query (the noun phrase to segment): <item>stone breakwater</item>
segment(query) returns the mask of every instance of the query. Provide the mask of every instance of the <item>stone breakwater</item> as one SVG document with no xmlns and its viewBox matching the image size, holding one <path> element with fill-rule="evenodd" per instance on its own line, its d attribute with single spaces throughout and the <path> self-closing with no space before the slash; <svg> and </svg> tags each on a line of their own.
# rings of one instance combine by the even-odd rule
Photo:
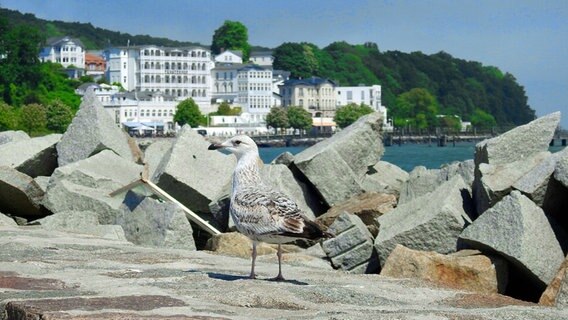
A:
<svg viewBox="0 0 568 320">
<path fill-rule="evenodd" d="M 234 231 L 228 212 L 230 181 L 235 158 L 206 150 L 210 142 L 186 126 L 175 139 L 165 139 L 149 144 L 142 149 L 113 123 L 91 91 L 87 93 L 69 129 L 64 134 L 32 138 L 21 132 L 0 132 L 0 261 L 0 319 L 48 318 L 52 319 L 149 318 L 287 318 L 484 319 L 558 319 L 568 317 L 567 239 L 568 150 L 550 154 L 547 148 L 561 115 L 557 112 L 477 144 L 472 160 L 446 165 L 433 171 L 419 166 L 409 173 L 380 159 L 384 149 L 380 129 L 381 118 L 376 114 L 368 115 L 342 131 L 294 156 L 285 153 L 263 168 L 263 174 L 276 187 L 295 198 L 306 214 L 327 226 L 337 237 L 321 243 L 302 243 L 286 246 L 287 283 L 243 280 L 249 266 L 250 242 Z M 111 197 L 110 194 L 140 178 L 141 173 L 223 233 L 211 236 L 190 221 L 183 210 L 139 187 Z M 277 266 L 274 247 L 259 247 L 261 276 L 272 274 Z"/>
</svg>

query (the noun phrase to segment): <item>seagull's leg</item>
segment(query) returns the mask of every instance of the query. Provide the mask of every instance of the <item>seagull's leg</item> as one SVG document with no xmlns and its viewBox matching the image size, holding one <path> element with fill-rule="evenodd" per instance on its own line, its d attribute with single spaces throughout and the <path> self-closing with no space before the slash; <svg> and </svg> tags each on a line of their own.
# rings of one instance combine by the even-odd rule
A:
<svg viewBox="0 0 568 320">
<path fill-rule="evenodd" d="M 252 259 L 251 272 L 249 278 L 252 279 L 256 279 L 256 275 L 254 271 L 255 265 L 255 261 L 257 256 L 256 245 L 257 243 L 253 239 L 252 244 Z"/>
<path fill-rule="evenodd" d="M 282 275 L 281 258 L 282 260 L 282 251 L 281 244 L 278 244 L 278 249 L 277 254 L 279 265 L 279 272 L 275 279 L 274 280 L 280 281 L 285 280 Z"/>
</svg>

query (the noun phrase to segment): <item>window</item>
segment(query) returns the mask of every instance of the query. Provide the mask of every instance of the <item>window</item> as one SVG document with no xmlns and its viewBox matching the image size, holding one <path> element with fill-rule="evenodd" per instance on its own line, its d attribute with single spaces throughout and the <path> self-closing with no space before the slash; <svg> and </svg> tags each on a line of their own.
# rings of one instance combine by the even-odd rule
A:
<svg viewBox="0 0 568 320">
<path fill-rule="evenodd" d="M 351 100 L 353 99 L 352 95 L 352 91 L 347 91 L 347 100 Z"/>
<path fill-rule="evenodd" d="M 127 65 L 125 61 L 123 64 L 123 69 L 126 69 Z"/>
</svg>

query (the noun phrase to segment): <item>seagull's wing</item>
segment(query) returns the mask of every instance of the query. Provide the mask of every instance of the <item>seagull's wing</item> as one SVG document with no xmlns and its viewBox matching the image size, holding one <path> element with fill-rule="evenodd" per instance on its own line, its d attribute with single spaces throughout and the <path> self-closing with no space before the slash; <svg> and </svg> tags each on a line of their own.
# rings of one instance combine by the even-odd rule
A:
<svg viewBox="0 0 568 320">
<path fill-rule="evenodd" d="M 284 194 L 280 192 L 266 188 L 258 188 L 244 188 L 234 195 L 232 199 L 232 206 L 233 212 L 239 220 L 240 226 L 257 235 L 277 235 L 302 238 L 314 239 L 323 237 L 325 234 L 317 224 L 309 220 L 295 202 Z"/>
</svg>

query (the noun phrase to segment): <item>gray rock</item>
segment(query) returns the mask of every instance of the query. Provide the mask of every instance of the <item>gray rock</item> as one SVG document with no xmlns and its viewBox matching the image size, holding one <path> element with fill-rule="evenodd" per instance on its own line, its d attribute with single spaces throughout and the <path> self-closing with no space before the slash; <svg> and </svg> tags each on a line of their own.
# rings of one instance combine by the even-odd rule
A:
<svg viewBox="0 0 568 320">
<path fill-rule="evenodd" d="M 401 187 L 399 199 L 399 204 L 402 204 L 410 202 L 414 199 L 433 191 L 441 184 L 440 175 L 440 169 L 428 169 L 423 166 L 416 166 L 409 174 L 407 181 L 405 181 Z"/>
<path fill-rule="evenodd" d="M 29 140 L 30 138 L 28 134 L 23 131 L 3 131 L 5 132 L 0 132 L 0 145 L 11 142 Z"/>
<path fill-rule="evenodd" d="M 138 179 L 143 167 L 119 156 L 110 150 L 104 150 L 89 158 L 58 168 L 51 177 L 43 203 L 51 212 L 56 213 L 63 211 L 92 211 L 98 213 L 99 224 L 114 224 L 122 200 L 120 196 L 112 198 L 108 194 Z"/>
<path fill-rule="evenodd" d="M 380 113 L 373 113 L 361 118 L 353 124 L 337 133 L 330 138 L 319 143 L 303 151 L 295 156 L 294 164 L 319 192 L 327 205 L 331 206 L 349 198 L 363 191 L 361 184 L 369 167 L 375 165 L 379 160 L 384 151 L 380 130 L 382 121 Z"/>
<path fill-rule="evenodd" d="M 161 161 L 171 148 L 174 140 L 168 139 L 161 139 L 163 140 L 158 140 L 154 142 L 147 147 L 144 152 L 144 162 L 148 165 L 148 169 L 149 177 L 152 177 L 154 174 Z"/>
<path fill-rule="evenodd" d="M 294 162 L 294 156 L 292 153 L 288 152 L 284 152 L 277 156 L 271 163 L 272 164 L 282 164 L 287 166 Z"/>
<path fill-rule="evenodd" d="M 36 182 L 31 177 L 12 168 L 4 166 L 0 166 L 0 211 L 8 213 L 28 219 L 38 218 L 46 215 L 46 212 L 41 208 L 40 203 L 44 196 L 44 192 Z"/>
<path fill-rule="evenodd" d="M 558 154 L 551 154 L 535 166 L 518 180 L 512 184 L 512 188 L 519 191 L 525 195 L 540 207 L 543 207 L 551 176 L 552 176 L 555 170 L 558 159 Z"/>
<path fill-rule="evenodd" d="M 209 203 L 208 207 L 211 214 L 219 226 L 219 230 L 222 232 L 226 231 L 230 229 L 234 229 L 234 225 L 232 221 L 229 216 L 229 211 L 231 194 L 231 184 L 229 181 L 221 190 L 217 196 Z"/>
<path fill-rule="evenodd" d="M 17 226 L 17 224 L 13 219 L 6 215 L 2 213 L 0 213 L 0 226 Z"/>
<path fill-rule="evenodd" d="M 122 227 L 118 225 L 100 225 L 98 219 L 98 215 L 96 212 L 88 211 L 63 211 L 35 221 L 35 223 L 38 223 L 47 230 L 53 230 L 92 235 L 99 238 L 126 241 L 126 238 Z"/>
<path fill-rule="evenodd" d="M 563 149 L 563 151 L 559 152 L 558 153 L 557 158 L 558 156 L 556 167 L 554 171 L 554 179 L 559 182 L 565 187 L 568 188 L 568 148 Z"/>
<path fill-rule="evenodd" d="M 490 164 L 482 163 L 477 166 L 476 173 L 476 178 L 473 187 L 473 191 L 477 213 L 481 214 L 501 200 L 505 196 L 509 194 L 515 183 L 535 169 L 541 163 L 550 156 L 550 152 L 544 151 L 513 162 L 500 164 Z M 529 189 L 530 180 L 522 184 L 518 187 Z"/>
<path fill-rule="evenodd" d="M 230 181 L 236 162 L 235 157 L 208 150 L 209 143 L 199 134 L 186 125 L 182 129 L 173 145 L 156 170 L 152 179 L 157 185 L 190 209 L 200 213 L 209 213 L 209 203 L 217 197 L 224 186 Z"/>
<path fill-rule="evenodd" d="M 48 187 L 50 177 L 48 176 L 38 176 L 34 178 L 35 181 L 44 193 L 47 191 L 47 185 Z"/>
<path fill-rule="evenodd" d="M 183 210 L 173 203 L 169 202 L 163 202 L 150 197 L 142 197 L 138 196 L 132 192 L 129 192 L 121 208 L 123 213 L 117 217 L 116 223 L 123 227 L 127 240 L 138 245 L 158 247 L 176 248 L 190 250 L 196 250 L 195 242 L 193 238 L 193 230 Z"/>
<path fill-rule="evenodd" d="M 463 178 L 466 185 L 471 187 L 473 183 L 474 179 L 475 163 L 473 159 L 467 160 L 459 162 L 455 162 L 441 166 L 440 171 L 440 180 L 445 181 L 449 181 L 454 175 L 459 175 Z"/>
<path fill-rule="evenodd" d="M 457 175 L 440 186 L 432 192 L 419 197 L 396 208 L 378 218 L 379 232 L 375 242 L 375 246 L 382 266 L 392 251 L 398 243 L 412 249 L 426 251 L 434 251 L 445 254 L 456 251 L 458 237 L 463 229 L 471 221 L 463 203 L 468 201 L 469 191 L 461 176 Z"/>
<path fill-rule="evenodd" d="M 474 248 L 484 251 L 496 252 L 504 257 L 538 287 L 544 289 L 554 276 L 564 259 L 564 254 L 543 211 L 529 199 L 518 191 L 513 191 L 494 206 L 477 219 L 462 232 L 460 239 L 466 244 Z"/>
<path fill-rule="evenodd" d="M 322 248 L 331 261 L 334 267 L 353 273 L 373 273 L 378 271 L 378 261 L 373 246 L 373 237 L 361 219 L 354 214 L 342 213 L 330 227 L 329 231 L 333 233 L 335 237 L 322 242 Z"/>
<path fill-rule="evenodd" d="M 423 166 L 417 166 L 411 171 L 407 180 L 402 185 L 400 194 L 399 203 L 400 204 L 409 202 L 416 198 L 431 192 L 439 186 L 457 175 L 461 176 L 468 187 L 472 186 L 474 174 L 474 164 L 473 160 L 468 160 L 461 162 L 456 162 L 444 165 L 439 169 L 427 169 Z"/>
<path fill-rule="evenodd" d="M 56 145 L 61 139 L 61 134 L 52 134 L 45 136 L 39 137 L 27 140 L 15 141 L 0 145 L 0 166 L 8 166 L 28 175 L 33 178 L 40 176 L 47 176 L 51 175 L 57 166 L 57 157 Z"/>
<path fill-rule="evenodd" d="M 283 164 L 273 164 L 271 165 L 266 165 L 260 170 L 265 182 L 266 182 L 275 188 L 288 196 L 296 202 L 299 208 L 303 210 L 306 214 L 306 216 L 313 220 L 317 214 L 313 211 L 319 207 L 319 199 L 309 192 L 306 185 L 296 180 L 288 167 Z M 320 212 L 315 211 L 319 214 Z"/>
<path fill-rule="evenodd" d="M 89 88 L 85 94 L 79 110 L 70 124 L 57 147 L 59 167 L 71 163 L 85 159 L 103 150 L 111 150 L 122 157 L 132 161 L 134 160 L 134 155 L 129 145 L 127 134 L 119 128 L 109 113 L 105 110 L 101 103 L 95 95 L 93 89 Z"/>
<path fill-rule="evenodd" d="M 497 137 L 485 140 L 476 145 L 475 158 L 475 162 L 476 166 L 482 163 L 492 164 L 493 165 L 506 164 L 530 157 L 541 152 L 547 151 L 551 140 L 558 125 L 560 118 L 560 112 L 556 112 L 537 119 L 527 124 L 515 128 Z"/>
<path fill-rule="evenodd" d="M 403 184 L 409 179 L 409 173 L 395 165 L 384 161 L 380 161 L 373 166 L 365 177 L 361 184 L 364 191 L 368 192 L 389 193 L 399 195 Z"/>
</svg>

